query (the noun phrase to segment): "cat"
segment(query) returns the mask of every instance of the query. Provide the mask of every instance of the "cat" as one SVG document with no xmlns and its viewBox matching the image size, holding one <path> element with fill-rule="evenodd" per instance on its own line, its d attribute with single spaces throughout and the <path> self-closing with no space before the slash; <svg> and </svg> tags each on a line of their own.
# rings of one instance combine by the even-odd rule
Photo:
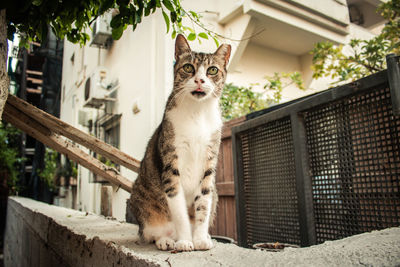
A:
<svg viewBox="0 0 400 267">
<path fill-rule="evenodd" d="M 217 196 L 215 181 L 216 168 L 220 143 L 222 122 L 220 112 L 219 101 L 224 85 L 227 73 L 227 66 L 231 51 L 231 45 L 223 44 L 212 54 L 193 52 L 184 36 L 179 34 L 176 38 L 175 45 L 174 85 L 166 105 L 163 119 L 148 143 L 138 176 L 134 183 L 130 199 L 130 204 L 133 213 L 139 225 L 139 234 L 145 242 L 154 242 L 159 250 L 191 251 L 196 250 L 208 250 L 214 246 L 208 231 L 209 227 L 212 223 L 216 212 Z"/>
</svg>

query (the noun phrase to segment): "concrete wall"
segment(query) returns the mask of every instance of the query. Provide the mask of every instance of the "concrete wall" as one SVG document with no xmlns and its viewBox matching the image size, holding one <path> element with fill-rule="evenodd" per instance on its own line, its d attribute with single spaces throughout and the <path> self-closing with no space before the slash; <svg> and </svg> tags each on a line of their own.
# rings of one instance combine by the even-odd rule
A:
<svg viewBox="0 0 400 267">
<path fill-rule="evenodd" d="M 8 203 L 7 222 L 4 249 L 4 262 L 6 267 L 51 266 L 80 266 L 84 267 L 115 266 L 213 266 L 400 266 L 400 228 L 393 228 L 364 234 L 307 248 L 286 249 L 282 252 L 270 252 L 241 248 L 233 244 L 223 244 L 214 242 L 215 247 L 208 251 L 200 251 L 181 253 L 175 253 L 158 251 L 153 244 L 145 245 L 138 243 L 137 226 L 112 220 L 108 220 L 103 217 L 78 211 L 49 205 L 29 199 L 14 197 L 10 197 Z"/>
</svg>

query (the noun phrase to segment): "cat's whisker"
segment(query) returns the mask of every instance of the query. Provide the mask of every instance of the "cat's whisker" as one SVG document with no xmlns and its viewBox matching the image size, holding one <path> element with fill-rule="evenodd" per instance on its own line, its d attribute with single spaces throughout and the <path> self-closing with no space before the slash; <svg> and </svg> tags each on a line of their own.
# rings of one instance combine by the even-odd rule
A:
<svg viewBox="0 0 400 267">
<path fill-rule="evenodd" d="M 184 98 L 185 97 L 181 97 L 184 93 L 184 89 L 183 89 L 179 91 L 174 95 L 173 99 L 175 102 L 177 106 L 179 106 Z"/>
<path fill-rule="evenodd" d="M 172 105 L 174 105 L 174 101 L 176 106 L 177 102 L 176 104 L 177 100 L 183 92 L 185 90 L 181 90 L 179 91 L 173 95 L 171 99 L 170 98 L 167 104 L 167 106 Z"/>
</svg>

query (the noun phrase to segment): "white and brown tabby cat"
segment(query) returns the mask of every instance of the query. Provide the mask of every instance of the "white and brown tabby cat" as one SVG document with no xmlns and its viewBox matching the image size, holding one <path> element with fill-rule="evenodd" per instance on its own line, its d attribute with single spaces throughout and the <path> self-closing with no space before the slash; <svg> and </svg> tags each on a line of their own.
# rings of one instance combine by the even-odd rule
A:
<svg viewBox="0 0 400 267">
<path fill-rule="evenodd" d="M 143 240 L 150 242 L 154 241 L 159 250 L 176 250 L 180 251 L 205 250 L 212 248 L 213 244 L 207 230 L 214 219 L 217 201 L 215 182 L 215 174 L 221 135 L 221 128 L 222 124 L 220 112 L 219 101 L 227 74 L 226 68 L 230 57 L 231 47 L 225 44 L 221 45 L 214 54 L 199 53 L 191 51 L 188 43 L 183 35 L 178 35 L 175 44 L 174 88 L 167 102 L 163 120 L 148 143 L 138 177 L 134 184 L 130 200 L 130 205 L 139 225 L 139 233 Z"/>
</svg>

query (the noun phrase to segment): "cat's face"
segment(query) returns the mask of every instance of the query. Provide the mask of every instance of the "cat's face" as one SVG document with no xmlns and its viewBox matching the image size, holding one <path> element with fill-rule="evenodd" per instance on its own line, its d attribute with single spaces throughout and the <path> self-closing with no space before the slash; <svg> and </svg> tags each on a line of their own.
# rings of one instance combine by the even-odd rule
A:
<svg viewBox="0 0 400 267">
<path fill-rule="evenodd" d="M 176 62 L 174 68 L 175 77 L 174 78 L 174 89 L 176 94 L 180 94 L 188 96 L 195 100 L 200 101 L 213 97 L 218 99 L 221 95 L 227 74 L 226 67 L 229 60 L 231 49 L 231 45 L 224 44 L 219 47 L 215 53 L 211 54 L 199 53 L 191 51 L 187 41 L 183 35 L 178 35 L 175 46 L 175 56 Z"/>
</svg>

